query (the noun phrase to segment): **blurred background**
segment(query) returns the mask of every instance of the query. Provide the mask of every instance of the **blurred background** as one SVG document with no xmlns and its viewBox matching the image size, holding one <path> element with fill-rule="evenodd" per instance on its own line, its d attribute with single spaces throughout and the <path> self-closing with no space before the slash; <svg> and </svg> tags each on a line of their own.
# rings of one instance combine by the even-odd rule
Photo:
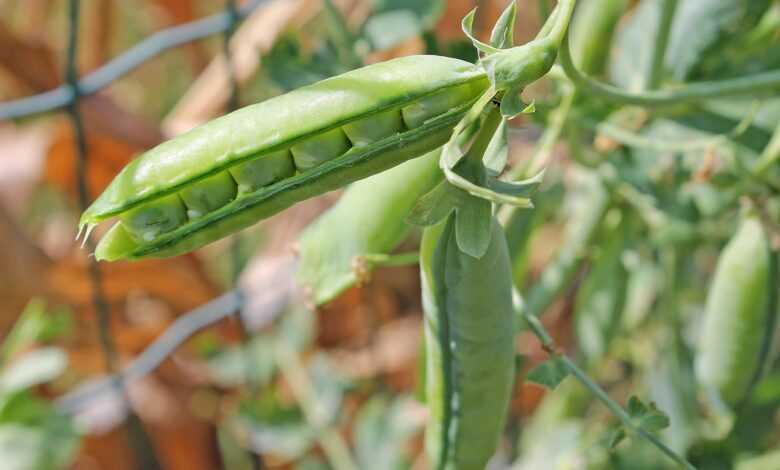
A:
<svg viewBox="0 0 780 470">
<path fill-rule="evenodd" d="M 84 148 L 67 108 L 0 122 L 0 469 L 328 469 L 426 469 L 421 440 L 428 413 L 420 397 L 421 308 L 417 265 L 378 268 L 331 302 L 314 309 L 294 281 L 297 234 L 338 199 L 336 192 L 300 204 L 229 239 L 173 259 L 94 264 L 74 239 L 84 190 L 93 199 L 136 154 L 223 113 L 360 66 L 404 55 L 430 53 L 476 61 L 476 52 L 460 31 L 461 18 L 478 5 L 477 36 L 487 37 L 506 0 L 269 0 L 234 4 L 244 21 L 155 55 L 78 103 Z M 670 419 L 661 438 L 701 469 L 780 470 L 780 414 L 780 375 L 773 371 L 755 387 L 748 410 L 726 425 L 707 411 L 696 391 L 691 365 L 707 287 L 720 249 L 734 231 L 744 198 L 761 208 L 777 242 L 780 220 L 776 165 L 767 174 L 772 184 L 747 184 L 740 161 L 762 158 L 780 119 L 780 99 L 770 94 L 655 110 L 609 104 L 577 93 L 560 77 L 540 81 L 524 93 L 537 110 L 512 122 L 510 160 L 518 167 L 547 166 L 534 211 L 502 214 L 515 266 L 515 283 L 557 341 L 621 404 L 634 395 L 657 405 Z M 551 391 L 522 377 L 548 357 L 534 336 L 524 331 L 517 338 L 519 372 L 504 441 L 493 468 L 540 469 L 674 469 L 663 455 L 643 441 L 614 439 L 615 419 L 570 377 Z M 671 33 L 663 80 L 673 83 L 726 78 L 780 68 L 780 3 L 767 0 L 688 0 L 681 2 Z M 68 79 L 68 35 L 73 19 L 66 0 L 0 0 L 0 103 L 55 89 Z M 156 33 L 216 15 L 226 24 L 231 2 L 199 0 L 81 0 L 74 69 L 80 77 L 95 71 Z M 609 31 L 599 38 L 587 64 L 574 29 L 573 51 L 586 71 L 633 91 L 655 87 L 648 71 L 660 0 L 616 1 Z M 532 40 L 554 1 L 520 0 L 516 43 Z M 104 377 L 109 368 L 129 368 L 125 394 Z M 413 230 L 398 252 L 415 250 L 420 236 Z"/>
</svg>

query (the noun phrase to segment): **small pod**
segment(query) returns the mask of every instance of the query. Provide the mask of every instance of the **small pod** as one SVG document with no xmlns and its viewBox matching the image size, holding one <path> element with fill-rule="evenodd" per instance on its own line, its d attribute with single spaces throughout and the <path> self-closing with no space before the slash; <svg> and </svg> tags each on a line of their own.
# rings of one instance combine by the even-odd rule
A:
<svg viewBox="0 0 780 470">
<path fill-rule="evenodd" d="M 272 215 L 302 200 L 343 186 L 429 152 L 447 141 L 455 125 L 478 96 L 489 87 L 484 72 L 470 63 L 440 56 L 409 56 L 361 68 L 233 112 L 151 149 L 126 166 L 81 217 L 80 226 L 90 226 L 117 216 L 121 219 L 101 240 L 95 254 L 97 258 L 107 260 L 173 256 L 190 251 Z M 188 203 L 189 216 L 184 219 L 173 217 L 156 232 L 125 223 L 127 212 L 152 206 L 167 196 L 176 196 Z M 209 195 L 205 200 L 197 185 L 207 185 Z"/>
<path fill-rule="evenodd" d="M 708 293 L 704 319 L 695 362 L 696 378 L 706 391 L 716 394 L 716 398 L 730 406 L 738 406 L 746 396 L 762 367 L 766 345 L 772 338 L 775 315 L 772 297 L 777 295 L 778 285 L 776 279 L 772 282 L 773 261 L 766 233 L 757 215 L 749 215 L 743 219 L 737 232 L 722 251 Z"/>
<path fill-rule="evenodd" d="M 361 257 L 366 255 L 390 253 L 409 234 L 410 225 L 404 220 L 416 203 L 418 198 L 432 189 L 444 177 L 439 168 L 440 151 L 434 151 L 422 157 L 409 161 L 389 170 L 357 182 L 348 187 L 336 205 L 323 214 L 302 233 L 298 241 L 299 262 L 297 276 L 300 282 L 311 294 L 311 300 L 317 306 L 331 300 L 359 280 L 363 270 L 371 270 L 371 265 L 359 266 Z"/>
<path fill-rule="evenodd" d="M 427 229 L 424 233 L 421 249 L 421 268 L 427 361 L 426 374 L 426 394 L 431 413 L 425 439 L 426 450 L 433 470 L 483 470 L 496 450 L 502 434 L 515 375 L 514 318 L 512 299 L 512 269 L 503 231 L 494 218 L 491 223 L 491 239 L 487 252 L 480 258 L 474 258 L 462 252 L 456 242 L 454 216 L 450 215 L 446 221 Z"/>
</svg>

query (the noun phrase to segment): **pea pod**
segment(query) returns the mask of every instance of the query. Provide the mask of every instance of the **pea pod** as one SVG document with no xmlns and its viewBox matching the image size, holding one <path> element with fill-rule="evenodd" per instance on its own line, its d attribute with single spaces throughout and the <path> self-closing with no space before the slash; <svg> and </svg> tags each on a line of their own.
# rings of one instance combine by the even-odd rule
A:
<svg viewBox="0 0 780 470">
<path fill-rule="evenodd" d="M 345 289 L 359 280 L 356 264 L 363 255 L 390 253 L 408 234 L 410 226 L 405 219 L 419 197 L 432 189 L 443 177 L 438 165 L 440 151 L 434 151 L 424 156 L 405 163 L 387 171 L 355 183 L 346 190 L 336 205 L 321 216 L 303 232 L 298 241 L 299 264 L 297 278 L 310 292 L 312 301 L 318 305 L 331 300 Z"/>
<path fill-rule="evenodd" d="M 514 378 L 514 348 L 511 265 L 503 231 L 494 218 L 491 222 L 491 239 L 486 253 L 480 258 L 474 258 L 459 250 L 456 239 L 454 215 L 450 215 L 446 221 L 425 230 L 421 248 L 421 270 L 425 316 L 425 336 L 427 357 L 426 394 L 431 413 L 426 435 L 426 451 L 433 464 L 430 468 L 440 470 L 483 470 L 496 449 L 502 433 Z"/>
<path fill-rule="evenodd" d="M 704 322 L 697 352 L 695 369 L 698 382 L 722 402 L 730 406 L 737 406 L 744 399 L 762 366 L 767 344 L 774 332 L 773 324 L 775 315 L 772 297 L 776 296 L 777 282 L 767 235 L 758 217 L 754 215 L 749 215 L 743 219 L 737 232 L 722 251 L 707 298 Z"/>
<path fill-rule="evenodd" d="M 472 103 L 488 86 L 484 72 L 467 62 L 438 56 L 410 56 L 364 67 L 233 112 L 149 150 L 126 166 L 81 217 L 81 227 L 90 226 L 114 217 L 120 219 L 100 241 L 95 257 L 108 260 L 171 256 L 190 251 L 283 210 L 297 202 L 382 171 L 439 147 L 448 140 L 454 126 Z"/>
<path fill-rule="evenodd" d="M 627 8 L 628 0 L 590 0 L 592 1 L 581 2 L 575 11 L 570 28 L 572 55 L 580 69 L 591 75 L 598 75 L 604 70 L 609 54 L 613 35 L 618 21 Z"/>
</svg>

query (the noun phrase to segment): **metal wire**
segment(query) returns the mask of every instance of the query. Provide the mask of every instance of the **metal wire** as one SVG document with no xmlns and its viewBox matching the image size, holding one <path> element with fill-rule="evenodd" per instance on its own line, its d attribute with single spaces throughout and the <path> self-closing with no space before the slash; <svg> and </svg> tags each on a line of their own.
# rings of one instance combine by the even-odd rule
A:
<svg viewBox="0 0 780 470">
<path fill-rule="evenodd" d="M 52 90 L 27 97 L 0 103 L 0 120 L 25 117 L 66 107 L 76 99 L 76 89 L 79 96 L 84 96 L 96 93 L 150 59 L 167 50 L 235 27 L 236 22 L 246 17 L 256 8 L 269 0 L 251 0 L 246 5 L 201 19 L 156 32 L 99 68 L 84 76 L 76 84 L 75 91 L 71 84 L 66 83 Z"/>
<path fill-rule="evenodd" d="M 218 322 L 229 316 L 243 305 L 243 297 L 236 291 L 230 291 L 178 318 L 130 364 L 123 370 L 121 376 L 123 382 L 130 383 L 143 377 L 153 371 L 183 343 L 197 332 Z M 86 384 L 64 395 L 56 400 L 56 406 L 62 413 L 73 414 L 80 412 L 92 400 L 105 393 L 111 393 L 113 377 L 106 377 Z M 266 307 L 271 314 L 264 318 L 269 322 L 285 309 L 289 298 L 285 295 L 280 297 Z"/>
<path fill-rule="evenodd" d="M 88 157 L 84 125 L 79 108 L 80 98 L 97 92 L 163 51 L 221 32 L 225 33 L 225 50 L 232 86 L 230 109 L 237 107 L 238 90 L 231 63 L 230 53 L 227 43 L 239 22 L 267 0 L 253 0 L 238 9 L 234 0 L 227 0 L 225 10 L 221 13 L 155 33 L 91 73 L 79 78 L 77 68 L 77 43 L 80 0 L 70 0 L 68 13 L 70 22 L 64 84 L 53 90 L 0 104 L 0 120 L 18 118 L 65 108 L 73 126 L 77 157 L 77 182 L 79 203 L 83 210 L 91 201 L 87 183 Z M 106 393 L 117 394 L 127 408 L 131 442 L 142 469 L 161 469 L 148 437 L 129 403 L 125 385 L 153 371 L 185 341 L 198 331 L 244 308 L 246 299 L 238 288 L 180 317 L 127 367 L 118 374 L 118 354 L 110 332 L 109 319 L 110 311 L 103 287 L 102 275 L 97 262 L 90 257 L 89 272 L 92 289 L 92 302 L 96 312 L 100 341 L 105 357 L 108 376 L 81 386 L 56 400 L 56 406 L 63 413 L 74 414 L 79 412 L 94 399 Z M 263 323 L 270 323 L 289 304 L 290 292 L 281 291 L 270 303 L 264 304 Z M 87 245 L 94 251 L 94 243 L 88 238 Z"/>
<path fill-rule="evenodd" d="M 90 256 L 88 263 L 88 270 L 92 293 L 92 301 L 97 319 L 98 334 L 107 372 L 113 376 L 109 384 L 127 405 L 128 414 L 127 425 L 129 443 L 133 449 L 141 468 L 155 470 L 162 468 L 156 456 L 149 437 L 144 430 L 140 420 L 131 407 L 120 376 L 113 375 L 118 366 L 119 357 L 110 330 L 110 311 L 104 290 L 101 272 L 96 260 Z M 80 11 L 80 0 L 70 0 L 68 7 L 69 23 L 68 37 L 66 53 L 65 84 L 71 96 L 67 109 L 73 128 L 76 152 L 78 200 L 83 211 L 89 206 L 90 198 L 87 182 L 87 144 L 84 126 L 79 107 L 81 95 L 77 67 L 78 34 Z M 91 239 L 87 234 L 86 242 L 90 249 L 95 249 Z"/>
</svg>

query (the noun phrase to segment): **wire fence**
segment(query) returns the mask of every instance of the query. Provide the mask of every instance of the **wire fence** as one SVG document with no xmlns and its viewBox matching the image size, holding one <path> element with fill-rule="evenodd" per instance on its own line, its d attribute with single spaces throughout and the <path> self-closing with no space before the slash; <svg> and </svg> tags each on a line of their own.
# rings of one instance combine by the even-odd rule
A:
<svg viewBox="0 0 780 470">
<path fill-rule="evenodd" d="M 27 97 L 0 103 L 0 120 L 20 118 L 63 109 L 68 114 L 74 133 L 77 159 L 76 164 L 78 198 L 81 209 L 87 208 L 91 200 L 87 185 L 88 161 L 86 131 L 80 111 L 80 98 L 96 93 L 162 52 L 219 33 L 224 33 L 224 48 L 231 92 L 228 111 L 238 107 L 238 86 L 232 66 L 231 50 L 228 44 L 239 22 L 269 0 L 252 0 L 239 7 L 234 0 L 227 0 L 221 13 L 156 32 L 89 74 L 79 77 L 77 67 L 77 41 L 79 26 L 80 0 L 70 0 L 68 8 L 69 24 L 65 66 L 64 83 L 55 89 Z M 100 344 L 105 357 L 107 376 L 82 385 L 56 400 L 56 406 L 62 413 L 77 414 L 91 401 L 108 393 L 121 400 L 127 411 L 130 441 L 142 468 L 161 468 L 154 454 L 151 444 L 131 406 L 126 387 L 127 383 L 138 379 L 152 372 L 183 343 L 199 331 L 235 313 L 246 342 L 250 337 L 242 311 L 247 306 L 244 294 L 238 286 L 210 302 L 180 316 L 150 345 L 132 362 L 120 371 L 118 354 L 109 327 L 109 313 L 100 266 L 93 257 L 89 257 L 89 274 L 92 292 L 92 302 L 96 312 Z M 271 298 L 260 304 L 264 314 L 253 325 L 255 329 L 270 322 L 287 307 L 291 298 L 291 290 L 282 288 Z M 94 252 L 94 242 L 88 238 L 87 247 Z M 239 266 L 238 260 L 234 257 L 234 265 Z"/>
</svg>

